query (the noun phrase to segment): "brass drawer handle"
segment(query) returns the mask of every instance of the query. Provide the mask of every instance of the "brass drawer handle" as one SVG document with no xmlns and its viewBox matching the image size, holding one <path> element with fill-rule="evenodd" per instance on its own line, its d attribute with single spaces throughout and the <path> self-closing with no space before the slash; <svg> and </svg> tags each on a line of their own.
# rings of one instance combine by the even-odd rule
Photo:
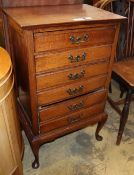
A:
<svg viewBox="0 0 134 175">
<path fill-rule="evenodd" d="M 68 59 L 69 59 L 71 63 L 78 62 L 86 60 L 87 54 L 85 52 L 81 55 L 83 56 L 78 55 L 75 57 L 74 57 L 71 55 L 69 55 Z"/>
<path fill-rule="evenodd" d="M 84 87 L 82 84 L 79 88 L 77 88 L 71 89 L 71 88 L 67 90 L 67 93 L 72 96 L 80 93 L 83 91 Z"/>
<path fill-rule="evenodd" d="M 76 80 L 84 77 L 85 73 L 85 70 L 81 71 L 80 73 L 70 74 L 68 76 L 69 79 L 72 80 Z"/>
<path fill-rule="evenodd" d="M 81 119 L 82 121 L 83 115 L 81 114 L 76 117 L 69 117 L 68 120 L 69 124 L 72 124 L 80 121 Z"/>
<path fill-rule="evenodd" d="M 71 111 L 76 111 L 84 107 L 84 105 L 85 105 L 83 101 L 82 101 L 78 104 L 76 104 L 68 106 L 68 109 Z"/>
<path fill-rule="evenodd" d="M 81 36 L 76 37 L 72 35 L 71 37 L 70 35 L 70 40 L 72 44 L 79 44 L 83 42 L 87 42 L 89 38 L 89 35 L 88 34 L 84 34 L 81 38 Z"/>
</svg>

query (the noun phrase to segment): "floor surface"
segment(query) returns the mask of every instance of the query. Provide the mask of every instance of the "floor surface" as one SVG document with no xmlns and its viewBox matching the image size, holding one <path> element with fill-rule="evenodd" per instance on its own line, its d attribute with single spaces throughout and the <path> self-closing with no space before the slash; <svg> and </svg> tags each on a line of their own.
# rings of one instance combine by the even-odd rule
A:
<svg viewBox="0 0 134 175">
<path fill-rule="evenodd" d="M 40 149 L 39 156 L 40 154 L 40 167 L 36 170 L 32 169 L 31 164 L 34 159 L 33 155 L 28 142 L 24 134 L 25 150 L 23 162 L 24 170 L 24 175 L 134 175 L 134 107 L 133 109 L 134 103 L 131 104 L 129 118 L 125 130 L 121 144 L 118 146 L 115 145 L 119 123 L 119 115 L 112 109 L 107 102 L 106 110 L 109 116 L 107 122 L 101 132 L 101 134 L 103 137 L 103 141 L 99 142 L 95 139 L 94 135 L 96 126 L 92 126 L 65 136 L 58 139 L 53 142 L 43 145 Z M 113 98 L 119 97 L 118 90 L 116 83 L 113 88 Z"/>
</svg>

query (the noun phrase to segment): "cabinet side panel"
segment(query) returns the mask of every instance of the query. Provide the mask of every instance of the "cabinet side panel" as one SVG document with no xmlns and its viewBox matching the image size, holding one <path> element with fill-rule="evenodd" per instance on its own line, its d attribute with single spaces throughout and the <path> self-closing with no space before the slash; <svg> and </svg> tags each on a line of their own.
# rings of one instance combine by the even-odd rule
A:
<svg viewBox="0 0 134 175">
<path fill-rule="evenodd" d="M 106 87 L 108 90 L 109 86 L 111 79 L 112 70 L 114 61 L 116 60 L 114 60 L 116 57 L 116 51 L 118 39 L 120 27 L 120 24 L 116 24 L 115 27 L 116 30 L 115 31 L 114 41 L 112 47 L 111 57 L 109 67 L 108 75 L 107 76 Z"/>
<path fill-rule="evenodd" d="M 23 35 L 19 34 L 19 32 L 15 31 L 13 27 L 10 26 L 11 33 L 11 37 L 13 53 L 13 58 L 16 75 L 17 93 L 18 96 L 20 101 L 29 117 L 29 121 L 30 123 L 32 119 L 31 117 L 30 100 L 29 88 L 28 71 L 28 62 L 27 53 L 27 49 L 25 45 L 25 41 Z"/>
</svg>

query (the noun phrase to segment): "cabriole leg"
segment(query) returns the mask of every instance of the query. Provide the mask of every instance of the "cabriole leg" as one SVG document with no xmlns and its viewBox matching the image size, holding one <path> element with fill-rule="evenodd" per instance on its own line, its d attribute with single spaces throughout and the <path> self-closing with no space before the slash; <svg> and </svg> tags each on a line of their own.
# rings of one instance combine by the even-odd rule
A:
<svg viewBox="0 0 134 175">
<path fill-rule="evenodd" d="M 33 144 L 32 147 L 33 153 L 35 157 L 35 159 L 32 164 L 32 166 L 35 170 L 36 169 L 40 166 L 39 161 L 39 151 L 40 145 L 36 144 Z"/>
<path fill-rule="evenodd" d="M 105 123 L 107 120 L 107 114 L 106 116 L 103 120 L 99 122 L 95 133 L 96 140 L 101 141 L 103 140 L 103 137 L 99 135 L 99 133 L 103 127 Z"/>
</svg>

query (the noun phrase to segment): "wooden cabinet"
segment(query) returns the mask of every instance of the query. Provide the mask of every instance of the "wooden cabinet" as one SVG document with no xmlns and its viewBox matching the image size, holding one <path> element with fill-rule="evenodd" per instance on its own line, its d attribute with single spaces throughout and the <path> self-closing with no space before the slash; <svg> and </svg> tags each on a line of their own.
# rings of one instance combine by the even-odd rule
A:
<svg viewBox="0 0 134 175">
<path fill-rule="evenodd" d="M 118 36 L 120 21 L 125 18 L 87 5 L 76 5 L 44 6 L 38 7 L 7 8 L 3 10 L 8 23 L 10 40 L 10 48 L 15 67 L 16 75 L 16 82 L 18 106 L 19 111 L 21 115 L 20 118 L 22 124 L 30 143 L 35 156 L 35 160 L 32 167 L 37 168 L 39 165 L 39 159 L 38 154 L 40 145 L 44 143 L 52 141 L 57 138 L 66 134 L 80 129 L 92 124 L 99 123 L 95 134 L 98 141 L 103 139 L 99 136 L 99 132 L 103 126 L 107 118 L 107 114 L 104 112 L 110 78 L 112 67 Z"/>
</svg>

